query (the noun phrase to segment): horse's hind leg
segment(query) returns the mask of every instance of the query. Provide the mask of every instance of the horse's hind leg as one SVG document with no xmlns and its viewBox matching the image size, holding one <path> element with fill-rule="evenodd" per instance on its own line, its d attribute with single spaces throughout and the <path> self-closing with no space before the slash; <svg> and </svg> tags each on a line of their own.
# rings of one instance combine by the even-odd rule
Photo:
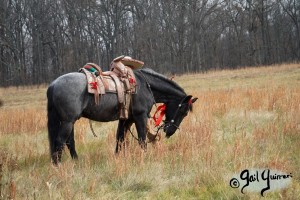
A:
<svg viewBox="0 0 300 200">
<path fill-rule="evenodd" d="M 70 135 L 71 136 L 69 136 L 67 141 L 66 144 L 70 152 L 70 154 L 72 158 L 73 159 L 77 159 L 78 157 L 75 147 L 74 132 L 74 124 Z"/>
<path fill-rule="evenodd" d="M 66 143 L 72 132 L 73 128 L 73 123 L 71 122 L 62 121 L 60 125 L 60 128 L 55 141 L 55 151 L 52 155 L 52 159 L 54 164 L 57 164 L 62 161 L 61 160 L 62 153 L 64 146 Z"/>
</svg>

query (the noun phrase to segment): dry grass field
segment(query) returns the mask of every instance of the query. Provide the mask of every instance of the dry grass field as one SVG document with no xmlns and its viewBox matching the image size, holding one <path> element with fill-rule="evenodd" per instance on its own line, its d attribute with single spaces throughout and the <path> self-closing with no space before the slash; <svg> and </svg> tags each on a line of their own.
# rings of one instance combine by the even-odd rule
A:
<svg viewBox="0 0 300 200">
<path fill-rule="evenodd" d="M 264 199 L 300 199 L 300 64 L 285 65 L 209 72 L 205 74 L 193 74 L 174 77 L 176 81 L 190 94 L 199 98 L 194 105 L 194 111 L 188 115 L 177 132 L 169 139 L 164 138 L 155 146 L 149 144 L 147 153 L 142 152 L 134 139 L 130 137 L 130 145 L 125 154 L 116 156 L 114 153 L 117 122 L 103 123 L 92 122 L 99 137 L 93 137 L 87 119 L 80 119 L 75 125 L 75 137 L 79 158 L 78 162 L 71 160 L 68 151 L 64 151 L 63 162 L 59 167 L 52 167 L 49 154 L 46 121 L 46 86 L 0 88 L 0 97 L 3 101 L 3 105 L 0 109 L 0 199 L 189 199 L 262 199 L 260 192 L 246 192 L 242 194 L 240 189 L 231 188 L 229 184 L 231 177 L 245 169 L 259 168 L 279 170 L 293 175 L 292 183 L 284 189 L 266 192 Z"/>
</svg>

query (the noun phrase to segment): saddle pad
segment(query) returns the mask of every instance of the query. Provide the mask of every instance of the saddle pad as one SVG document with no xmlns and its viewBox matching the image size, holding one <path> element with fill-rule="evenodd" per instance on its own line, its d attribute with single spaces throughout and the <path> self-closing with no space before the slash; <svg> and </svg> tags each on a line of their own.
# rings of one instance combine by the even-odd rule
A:
<svg viewBox="0 0 300 200">
<path fill-rule="evenodd" d="M 87 70 L 83 68 L 80 71 L 85 73 L 87 80 L 87 85 L 88 93 L 95 94 L 105 94 L 105 87 L 102 81 L 99 77 L 100 76 L 96 77 L 95 78 L 94 74 L 93 74 Z"/>
</svg>

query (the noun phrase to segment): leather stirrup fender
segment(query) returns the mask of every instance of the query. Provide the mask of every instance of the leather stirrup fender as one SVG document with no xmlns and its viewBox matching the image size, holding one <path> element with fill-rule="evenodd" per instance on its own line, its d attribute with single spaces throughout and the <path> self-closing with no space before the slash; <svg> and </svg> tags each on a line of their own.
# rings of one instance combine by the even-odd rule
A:
<svg viewBox="0 0 300 200">
<path fill-rule="evenodd" d="M 119 79 L 115 74 L 111 73 L 110 75 L 114 81 L 116 85 L 118 100 L 120 104 L 123 104 L 124 102 L 124 93 L 122 88 L 121 83 Z"/>
</svg>

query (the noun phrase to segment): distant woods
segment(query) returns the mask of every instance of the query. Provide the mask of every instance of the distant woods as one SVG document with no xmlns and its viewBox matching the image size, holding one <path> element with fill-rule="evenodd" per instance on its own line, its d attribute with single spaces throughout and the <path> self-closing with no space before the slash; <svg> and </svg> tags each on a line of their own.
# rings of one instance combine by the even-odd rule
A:
<svg viewBox="0 0 300 200">
<path fill-rule="evenodd" d="M 107 69 L 112 59 L 117 56 L 125 54 L 144 61 L 147 66 L 163 73 L 180 73 L 205 71 L 212 68 L 235 68 L 244 66 L 263 65 L 277 63 L 299 61 L 300 55 L 300 0 L 150 0 L 9 0 L 0 0 L 0 86 L 47 83 L 65 72 L 75 71 L 87 62 L 94 62 Z"/>
</svg>

